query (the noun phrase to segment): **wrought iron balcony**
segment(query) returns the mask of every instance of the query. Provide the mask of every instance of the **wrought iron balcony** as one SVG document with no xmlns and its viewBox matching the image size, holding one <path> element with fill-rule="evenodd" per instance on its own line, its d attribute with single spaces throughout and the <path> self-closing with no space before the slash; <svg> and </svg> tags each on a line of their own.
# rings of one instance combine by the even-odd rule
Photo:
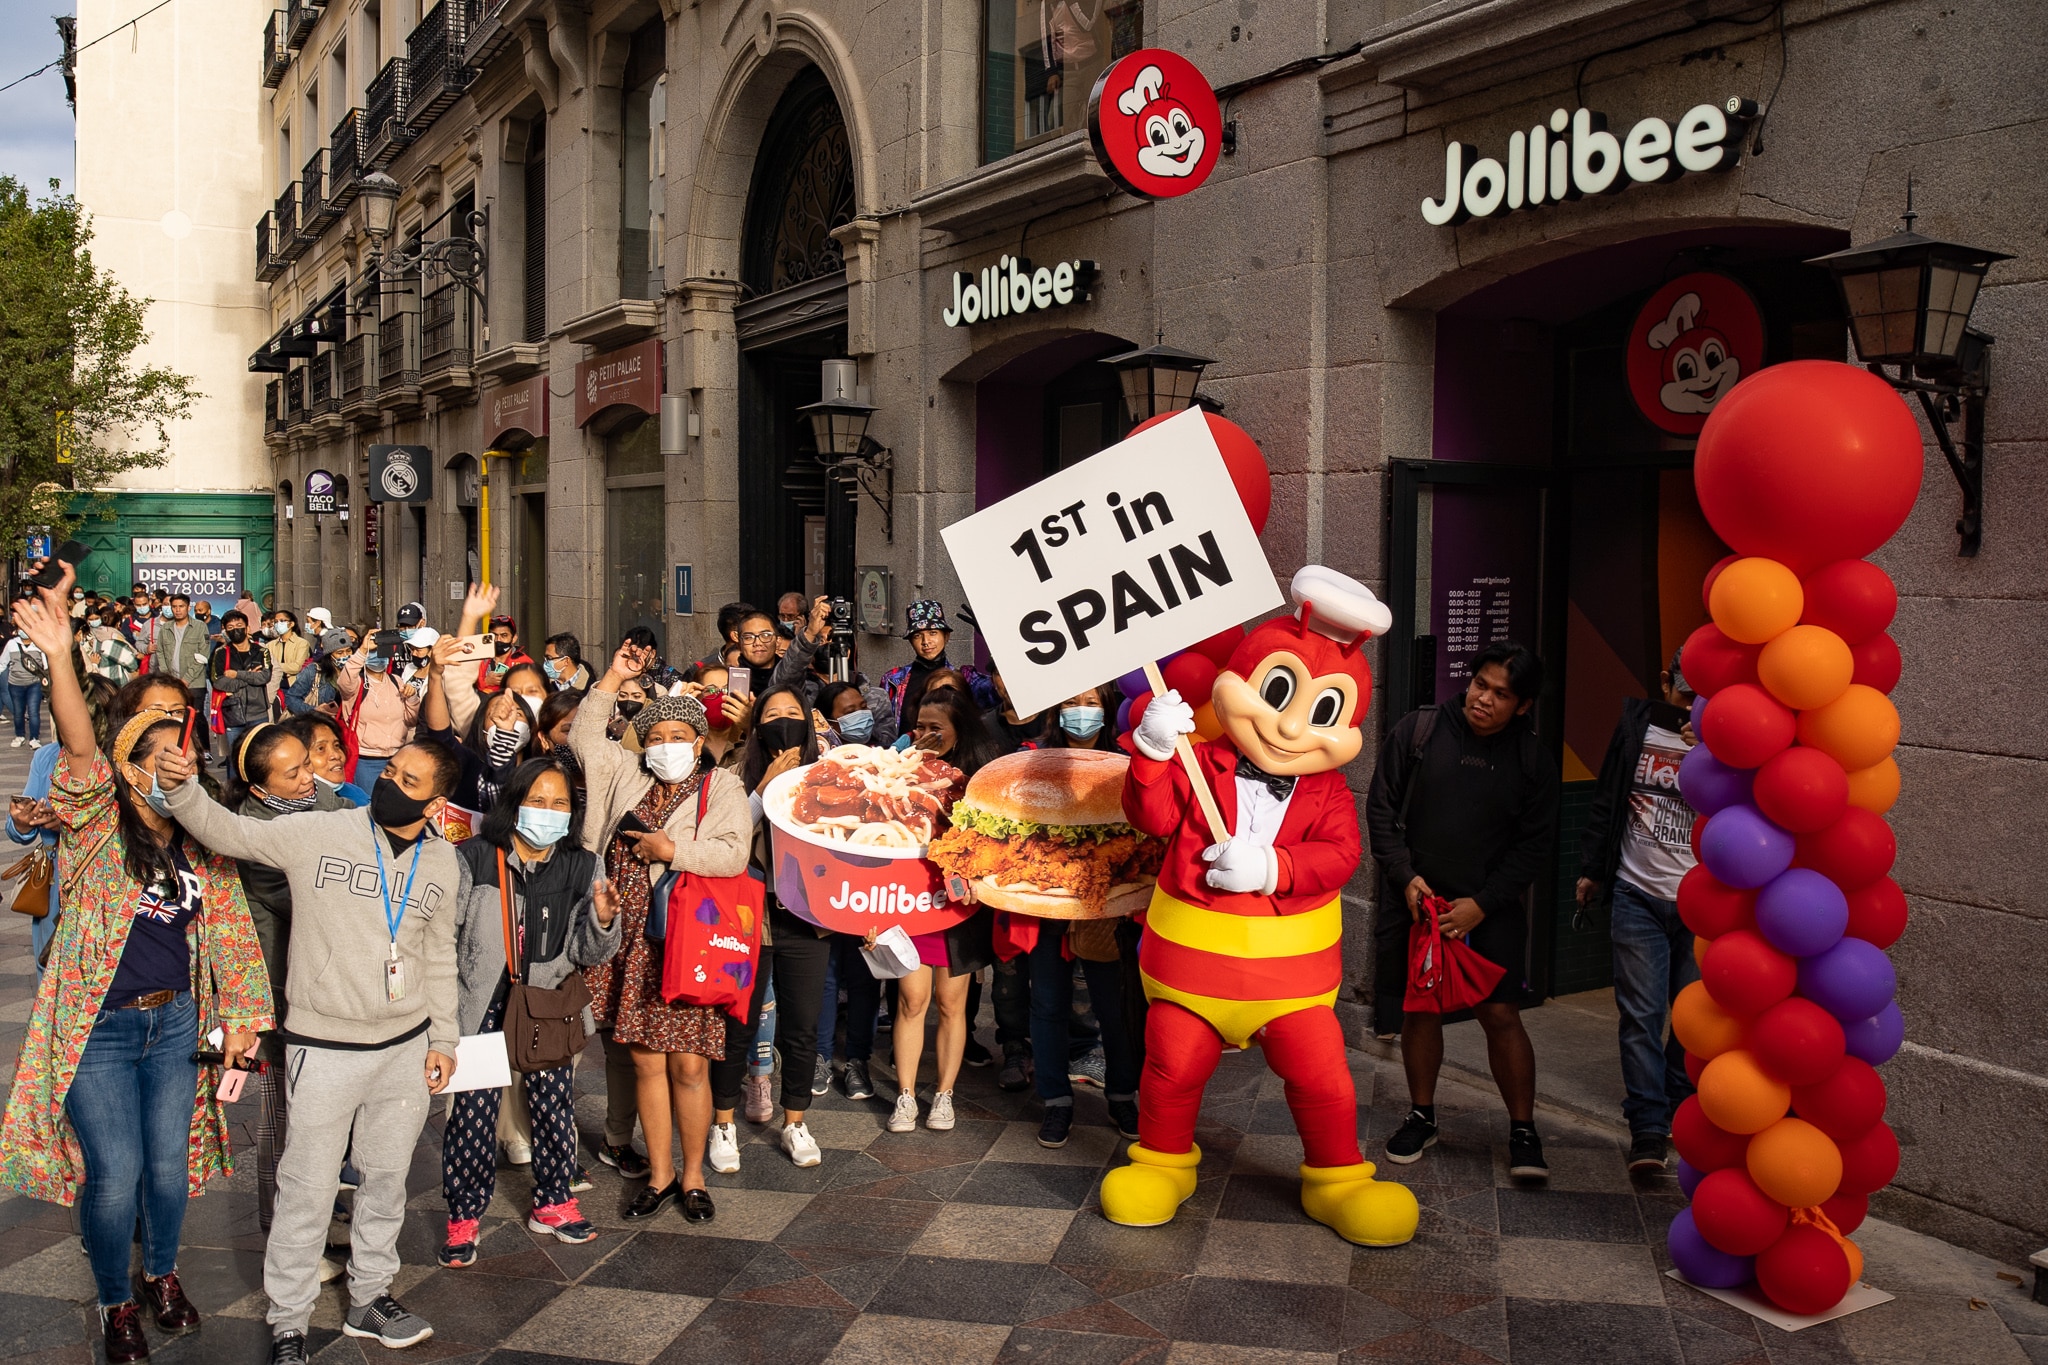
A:
<svg viewBox="0 0 2048 1365">
<path fill-rule="evenodd" d="M 343 212 L 354 201 L 360 186 L 360 177 L 365 171 L 367 116 L 362 109 L 349 109 L 333 129 L 327 151 L 327 206 L 336 214 Z"/>
<path fill-rule="evenodd" d="M 286 39 L 287 46 L 294 51 L 302 49 L 310 38 L 323 10 L 324 0 L 289 0 Z"/>
<path fill-rule="evenodd" d="M 377 386 L 373 358 L 375 338 L 371 333 L 358 332 L 343 343 L 339 351 L 340 383 L 340 397 L 344 406 L 352 406 L 375 397 Z"/>
<path fill-rule="evenodd" d="M 405 396 L 396 391 L 409 389 L 417 391 L 420 381 L 418 313 L 409 311 L 391 314 L 380 322 L 378 334 L 378 381 L 380 397 L 401 399 Z"/>
<path fill-rule="evenodd" d="M 305 164 L 300 184 L 301 221 L 299 231 L 301 238 L 310 244 L 316 241 L 325 229 L 341 216 L 342 205 L 334 201 L 334 187 L 331 172 L 331 154 L 329 148 L 318 148 Z"/>
<path fill-rule="evenodd" d="M 301 366 L 292 368 L 284 377 L 284 417 L 286 427 L 301 425 L 307 418 L 304 383 L 307 373 L 306 367 Z"/>
<path fill-rule="evenodd" d="M 277 252 L 278 238 L 272 212 L 266 211 L 259 219 L 256 225 L 256 277 L 263 282 L 271 282 L 278 278 L 289 264 L 288 260 Z"/>
<path fill-rule="evenodd" d="M 299 223 L 297 210 L 300 182 L 291 180 L 275 200 L 272 214 L 274 226 L 274 249 L 288 264 L 302 255 L 305 245 L 298 234 Z"/>
<path fill-rule="evenodd" d="M 274 89 L 280 84 L 292 60 L 292 51 L 285 40 L 289 15 L 287 10 L 276 9 L 265 26 L 262 68 L 262 83 L 264 87 Z"/>
<path fill-rule="evenodd" d="M 365 92 L 367 130 L 364 169 L 382 169 L 415 139 L 409 123 L 411 86 L 408 58 L 399 57 L 389 60 Z"/>
<path fill-rule="evenodd" d="M 415 137 L 462 95 L 474 76 L 466 61 L 468 6 L 466 0 L 443 0 L 418 23 L 406 40 L 410 90 L 404 120 Z"/>
<path fill-rule="evenodd" d="M 282 380 L 272 380 L 265 385 L 264 431 L 266 435 L 278 433 L 284 429 L 284 422 L 281 409 L 283 385 Z"/>
<path fill-rule="evenodd" d="M 339 407 L 334 380 L 335 352 L 330 349 L 318 353 L 311 358 L 306 369 L 307 381 L 307 406 L 309 413 L 315 417 L 338 412 Z"/>
<path fill-rule="evenodd" d="M 474 305 L 468 290 L 460 283 L 450 282 L 428 294 L 424 299 L 421 320 L 422 372 L 430 389 L 469 387 L 475 382 L 471 370 L 474 349 L 473 332 Z"/>
<path fill-rule="evenodd" d="M 502 23 L 502 16 L 513 0 L 465 0 L 469 12 L 468 33 L 464 61 L 473 68 L 478 68 L 515 37 L 514 30 Z"/>
</svg>

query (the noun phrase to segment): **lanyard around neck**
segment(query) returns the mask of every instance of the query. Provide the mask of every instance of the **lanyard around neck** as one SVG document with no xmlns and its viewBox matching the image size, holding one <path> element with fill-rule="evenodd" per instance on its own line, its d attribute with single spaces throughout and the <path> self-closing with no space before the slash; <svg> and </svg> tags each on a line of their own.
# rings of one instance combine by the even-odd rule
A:
<svg viewBox="0 0 2048 1365">
<path fill-rule="evenodd" d="M 380 893 L 383 899 L 389 937 L 395 949 L 396 936 L 410 900 L 411 890 L 425 841 L 425 830 L 421 832 L 397 907 L 394 913 L 389 892 L 381 846 L 384 831 L 371 819 L 373 852 L 376 856 L 380 885 Z"/>
</svg>

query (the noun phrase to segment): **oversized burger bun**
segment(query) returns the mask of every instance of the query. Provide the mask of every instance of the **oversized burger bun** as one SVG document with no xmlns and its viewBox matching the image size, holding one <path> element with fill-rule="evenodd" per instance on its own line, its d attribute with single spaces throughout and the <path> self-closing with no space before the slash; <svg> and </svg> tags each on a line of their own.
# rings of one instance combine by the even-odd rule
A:
<svg viewBox="0 0 2048 1365">
<path fill-rule="evenodd" d="M 1113 886 L 1104 906 L 1097 911 L 1071 893 L 1049 893 L 996 887 L 992 878 L 982 877 L 972 882 L 976 899 L 994 908 L 1054 920 L 1104 919 L 1127 916 L 1146 908 L 1152 897 L 1155 879 L 1148 877 L 1139 882 Z"/>
<path fill-rule="evenodd" d="M 1123 752 L 1057 748 L 1025 750 L 990 761 L 969 780 L 961 802 L 993 816 L 1044 825 L 1085 825 L 1123 823 L 1122 790 L 1129 760 Z"/>
</svg>

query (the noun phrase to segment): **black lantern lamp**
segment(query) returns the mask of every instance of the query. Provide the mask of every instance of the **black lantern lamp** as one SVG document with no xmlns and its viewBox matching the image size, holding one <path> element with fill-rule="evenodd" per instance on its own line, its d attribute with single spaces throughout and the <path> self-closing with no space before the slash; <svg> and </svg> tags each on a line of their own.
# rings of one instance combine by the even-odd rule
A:
<svg viewBox="0 0 2048 1365">
<path fill-rule="evenodd" d="M 474 209 L 462 225 L 466 232 L 420 243 L 409 251 L 402 248 L 387 251 L 386 244 L 392 234 L 401 187 L 395 179 L 380 170 L 359 178 L 358 195 L 364 207 L 364 228 L 371 239 L 373 256 L 365 271 L 365 285 L 375 281 L 380 293 L 404 292 L 406 274 L 417 271 L 423 281 L 442 273 L 463 287 L 476 302 L 484 344 L 488 346 L 487 300 L 481 285 L 489 267 L 482 237 L 488 226 L 488 212 Z M 421 230 L 428 231 L 454 213 L 452 207 Z"/>
<path fill-rule="evenodd" d="M 1961 556 L 1975 556 L 1981 544 L 1984 405 L 1989 383 L 1989 335 L 1967 326 L 1980 286 L 1991 264 L 2011 258 L 2008 254 L 1932 239 L 1913 231 L 1912 186 L 1910 180 L 1902 230 L 1881 240 L 1807 261 L 1830 270 L 1840 293 L 1857 356 L 1871 372 L 1901 391 L 1915 394 L 1962 491 L 1965 507 L 1957 524 Z M 1960 449 L 1949 427 L 1960 418 L 1964 428 Z"/>
<path fill-rule="evenodd" d="M 1180 412 L 1193 404 L 1202 373 L 1213 360 L 1164 344 L 1161 330 L 1154 345 L 1106 357 L 1102 361 L 1117 372 L 1129 417 L 1134 426 L 1157 416 Z"/>
<path fill-rule="evenodd" d="M 860 397 L 854 361 L 830 358 L 823 362 L 823 399 L 796 409 L 811 422 L 817 453 L 830 479 L 858 486 L 882 513 L 885 539 L 893 542 L 893 452 L 867 435 L 868 424 L 878 408 Z"/>
</svg>

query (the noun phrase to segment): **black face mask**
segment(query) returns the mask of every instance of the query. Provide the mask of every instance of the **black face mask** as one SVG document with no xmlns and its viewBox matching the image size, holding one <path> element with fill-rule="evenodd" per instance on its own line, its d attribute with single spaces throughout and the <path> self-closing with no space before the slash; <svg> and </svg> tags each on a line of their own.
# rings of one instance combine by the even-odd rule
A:
<svg viewBox="0 0 2048 1365">
<path fill-rule="evenodd" d="M 615 712 L 619 717 L 629 720 L 636 716 L 644 706 L 644 702 L 627 699 L 620 699 L 615 704 Z"/>
<path fill-rule="evenodd" d="M 494 653 L 501 657 L 511 652 L 514 647 L 514 641 L 494 641 Z"/>
<path fill-rule="evenodd" d="M 764 749 L 771 755 L 793 748 L 800 748 L 807 730 L 805 720 L 786 717 L 764 722 L 758 727 Z"/>
<path fill-rule="evenodd" d="M 388 775 L 379 775 L 371 790 L 370 811 L 374 823 L 388 829 L 404 827 L 418 822 L 424 818 L 426 808 L 434 798 L 416 799 L 410 796 Z"/>
<path fill-rule="evenodd" d="M 225 631 L 227 639 L 233 642 L 240 643 L 246 639 L 247 633 L 245 628 L 239 629 L 229 629 Z"/>
</svg>

